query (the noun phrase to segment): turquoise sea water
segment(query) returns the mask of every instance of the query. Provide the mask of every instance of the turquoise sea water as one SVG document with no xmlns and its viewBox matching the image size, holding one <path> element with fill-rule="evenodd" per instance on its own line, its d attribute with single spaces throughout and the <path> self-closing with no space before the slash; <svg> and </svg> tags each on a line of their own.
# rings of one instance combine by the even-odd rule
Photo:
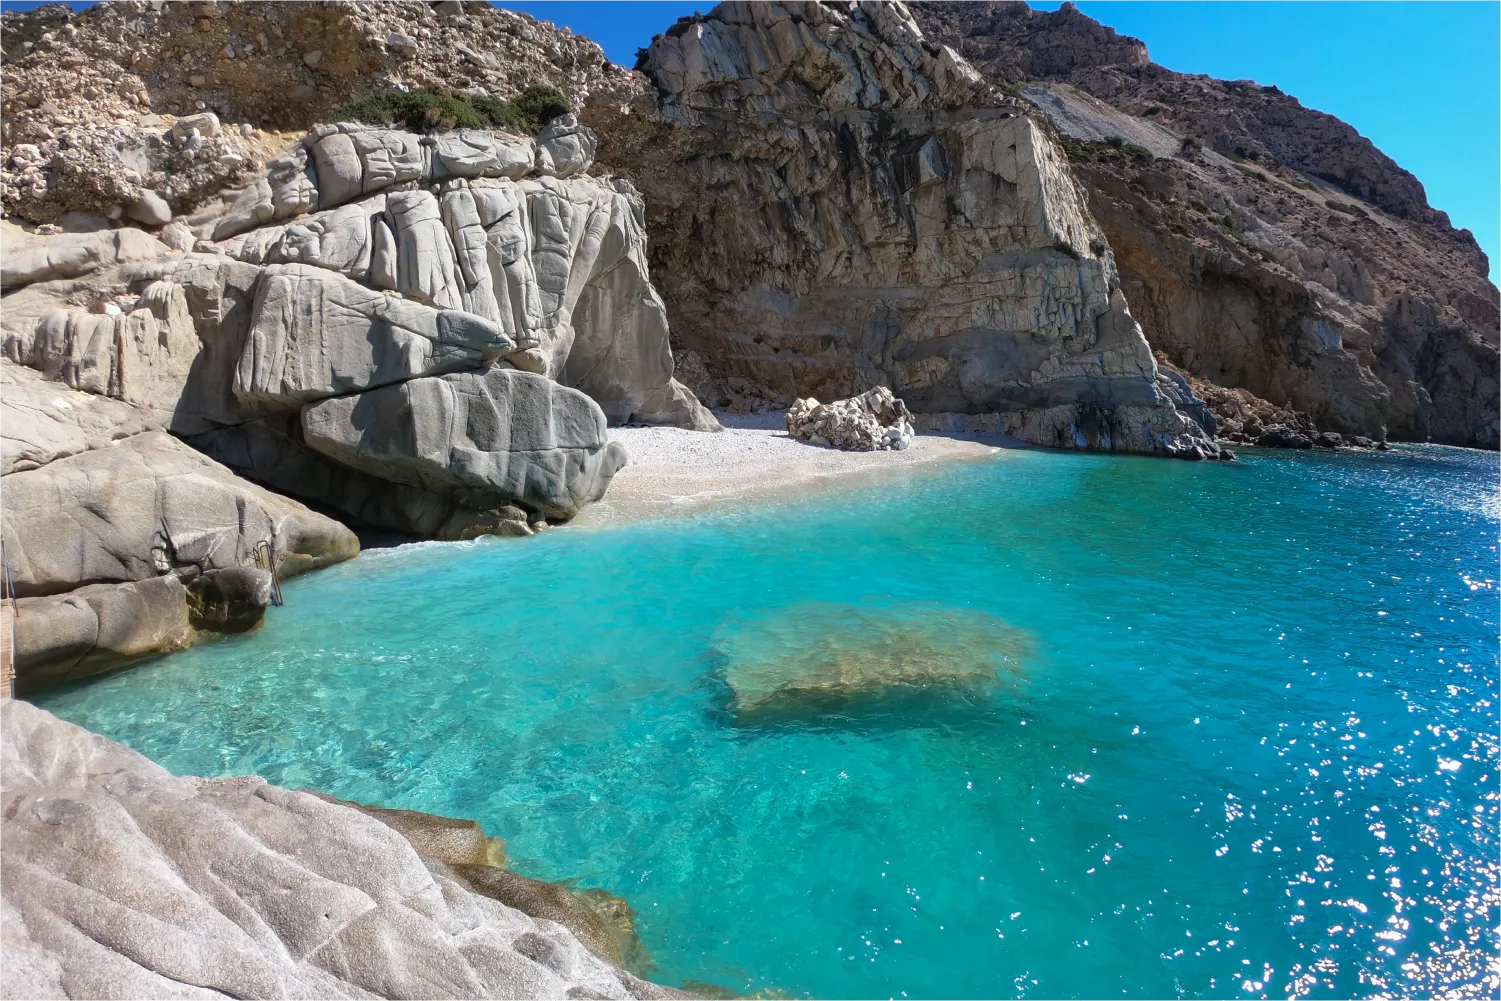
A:
<svg viewBox="0 0 1501 1001">
<path fill-rule="evenodd" d="M 902 484 L 778 506 L 602 530 L 566 529 L 527 539 L 372 550 L 346 565 L 290 582 L 264 629 L 35 699 L 48 710 L 129 744 L 180 774 L 258 774 L 347 798 L 476 819 L 505 839 L 515 868 L 544 879 L 576 878 L 628 898 L 659 980 L 828 997 L 1260 997 L 1497 993 L 1498 898 L 1498 473 L 1494 454 L 1407 446 L 1371 455 L 1249 451 L 1233 465 L 1022 451 Z M 990 688 L 911 692 L 747 719 L 728 706 L 728 658 L 774 621 L 776 650 L 798 650 L 797 621 L 826 634 L 850 608 L 844 643 L 858 655 L 872 622 L 897 622 L 901 643 L 940 652 L 964 622 L 1025 637 Z"/>
</svg>

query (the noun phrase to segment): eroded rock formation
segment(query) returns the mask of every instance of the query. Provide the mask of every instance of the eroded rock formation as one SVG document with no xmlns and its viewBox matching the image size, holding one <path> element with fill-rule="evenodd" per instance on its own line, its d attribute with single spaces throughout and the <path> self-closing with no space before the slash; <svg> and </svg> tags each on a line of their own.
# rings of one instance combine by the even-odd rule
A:
<svg viewBox="0 0 1501 1001">
<path fill-rule="evenodd" d="M 683 995 L 637 978 L 619 967 L 619 951 L 604 922 L 564 890 L 524 879 L 530 893 L 510 881 L 492 892 L 486 874 L 495 869 L 476 825 L 453 824 L 446 839 L 433 838 L 434 822 L 402 824 L 401 811 L 370 811 L 267 784 L 259 778 L 201 779 L 176 777 L 137 753 L 19 701 L 0 704 L 0 763 L 5 831 L 0 879 L 0 927 L 5 953 L 0 986 L 7 997 L 321 997 L 548 997 L 663 998 Z"/>
<path fill-rule="evenodd" d="M 1051 14 L 1017 3 L 913 3 L 913 15 L 931 39 L 952 45 L 991 81 L 1019 92 L 1069 138 L 1074 170 L 1114 252 L 1126 296 L 1153 346 L 1194 376 L 1309 414 L 1319 429 L 1348 435 L 1498 447 L 1498 326 L 1501 322 L 1501 294 L 1487 279 L 1488 263 L 1469 232 L 1453 229 L 1446 214 L 1429 207 L 1422 185 L 1344 122 L 1306 107 L 1274 87 L 1177 73 L 1151 63 L 1145 45 L 1100 25 L 1069 4 Z"/>
<path fill-rule="evenodd" d="M 353 555 L 359 547 L 344 526 L 237 478 L 234 472 L 369 527 L 444 539 L 531 532 L 601 496 L 626 455 L 606 434 L 607 420 L 667 421 L 701 429 L 718 428 L 711 415 L 674 378 L 664 307 L 647 278 L 641 199 L 628 184 L 581 176 L 596 145 L 593 135 L 565 116 L 534 139 L 479 131 L 434 136 L 340 124 L 316 129 L 246 185 L 223 194 L 177 225 L 176 247 L 133 229 L 25 236 L 6 245 L 3 327 L 8 416 L 4 524 L 7 554 L 26 604 L 21 686 L 99 670 L 189 643 L 196 631 L 253 625 L 248 605 L 218 599 L 246 590 L 189 583 L 192 575 L 240 568 L 263 541 L 285 574 Z"/>
<path fill-rule="evenodd" d="M 1074 183 L 1062 150 L 1019 104 L 994 91 L 952 50 L 926 40 L 901 4 L 725 3 L 657 38 L 640 63 L 651 85 L 628 107 L 592 104 L 587 116 L 607 137 L 600 154 L 609 166 L 625 171 L 647 195 L 653 262 L 679 344 L 701 357 L 712 378 L 746 380 L 782 397 L 845 397 L 886 385 L 914 411 L 1013 412 L 1018 432 L 1039 444 L 1174 453 L 1189 447 L 1215 452 L 1214 443 L 1159 392 L 1152 354 L 1120 290 L 1111 253 Z M 1108 414 L 1108 420 L 1074 421 L 1081 408 Z"/>
</svg>

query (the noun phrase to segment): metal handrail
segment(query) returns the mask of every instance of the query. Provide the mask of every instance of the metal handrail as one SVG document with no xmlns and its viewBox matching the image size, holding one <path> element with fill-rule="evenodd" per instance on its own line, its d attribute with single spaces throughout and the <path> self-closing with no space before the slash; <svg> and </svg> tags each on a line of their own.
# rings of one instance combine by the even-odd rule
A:
<svg viewBox="0 0 1501 1001">
<path fill-rule="evenodd" d="M 280 588 L 278 569 L 283 557 L 275 552 L 267 540 L 262 540 L 257 543 L 255 554 L 257 565 L 271 573 L 271 604 L 280 607 L 285 603 Z"/>
</svg>

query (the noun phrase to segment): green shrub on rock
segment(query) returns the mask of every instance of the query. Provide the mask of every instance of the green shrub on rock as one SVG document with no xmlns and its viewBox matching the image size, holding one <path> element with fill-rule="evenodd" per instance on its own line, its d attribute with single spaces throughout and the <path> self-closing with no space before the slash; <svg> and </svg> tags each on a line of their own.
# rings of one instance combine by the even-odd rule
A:
<svg viewBox="0 0 1501 1001">
<path fill-rule="evenodd" d="M 415 132 L 450 131 L 457 128 L 481 128 L 492 127 L 515 132 L 534 133 L 550 120 L 572 110 L 567 97 L 557 88 L 544 83 L 526 87 L 515 99 L 508 100 L 492 95 L 468 99 L 430 87 L 421 87 L 404 91 L 393 88 L 371 91 L 338 109 L 337 117 L 367 124 L 402 127 Z"/>
</svg>

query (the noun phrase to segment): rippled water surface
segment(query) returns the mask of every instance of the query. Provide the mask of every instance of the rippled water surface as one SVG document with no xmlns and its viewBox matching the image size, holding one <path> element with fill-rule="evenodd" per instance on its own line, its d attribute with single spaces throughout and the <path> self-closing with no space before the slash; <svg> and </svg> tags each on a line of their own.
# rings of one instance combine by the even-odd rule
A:
<svg viewBox="0 0 1501 1001">
<path fill-rule="evenodd" d="M 1379 455 L 1251 452 L 1233 465 L 1023 451 L 883 490 L 609 530 L 563 530 L 530 539 L 389 549 L 290 583 L 264 629 L 36 699 L 43 707 L 129 744 L 180 774 L 246 774 L 353 799 L 477 819 L 505 839 L 515 868 L 549 880 L 574 877 L 628 898 L 660 981 L 830 997 L 1158 997 L 1496 993 L 1498 898 L 1497 594 L 1498 476 L 1494 454 L 1415 446 Z M 837 649 L 809 634 L 809 650 L 858 677 L 900 642 L 932 658 L 966 621 L 1026 639 L 1006 652 L 1003 685 L 880 692 L 749 720 L 733 711 L 724 641 L 799 654 L 795 621 L 826 634 L 843 604 L 853 625 Z M 756 621 L 777 622 L 777 635 L 756 646 Z"/>
</svg>

